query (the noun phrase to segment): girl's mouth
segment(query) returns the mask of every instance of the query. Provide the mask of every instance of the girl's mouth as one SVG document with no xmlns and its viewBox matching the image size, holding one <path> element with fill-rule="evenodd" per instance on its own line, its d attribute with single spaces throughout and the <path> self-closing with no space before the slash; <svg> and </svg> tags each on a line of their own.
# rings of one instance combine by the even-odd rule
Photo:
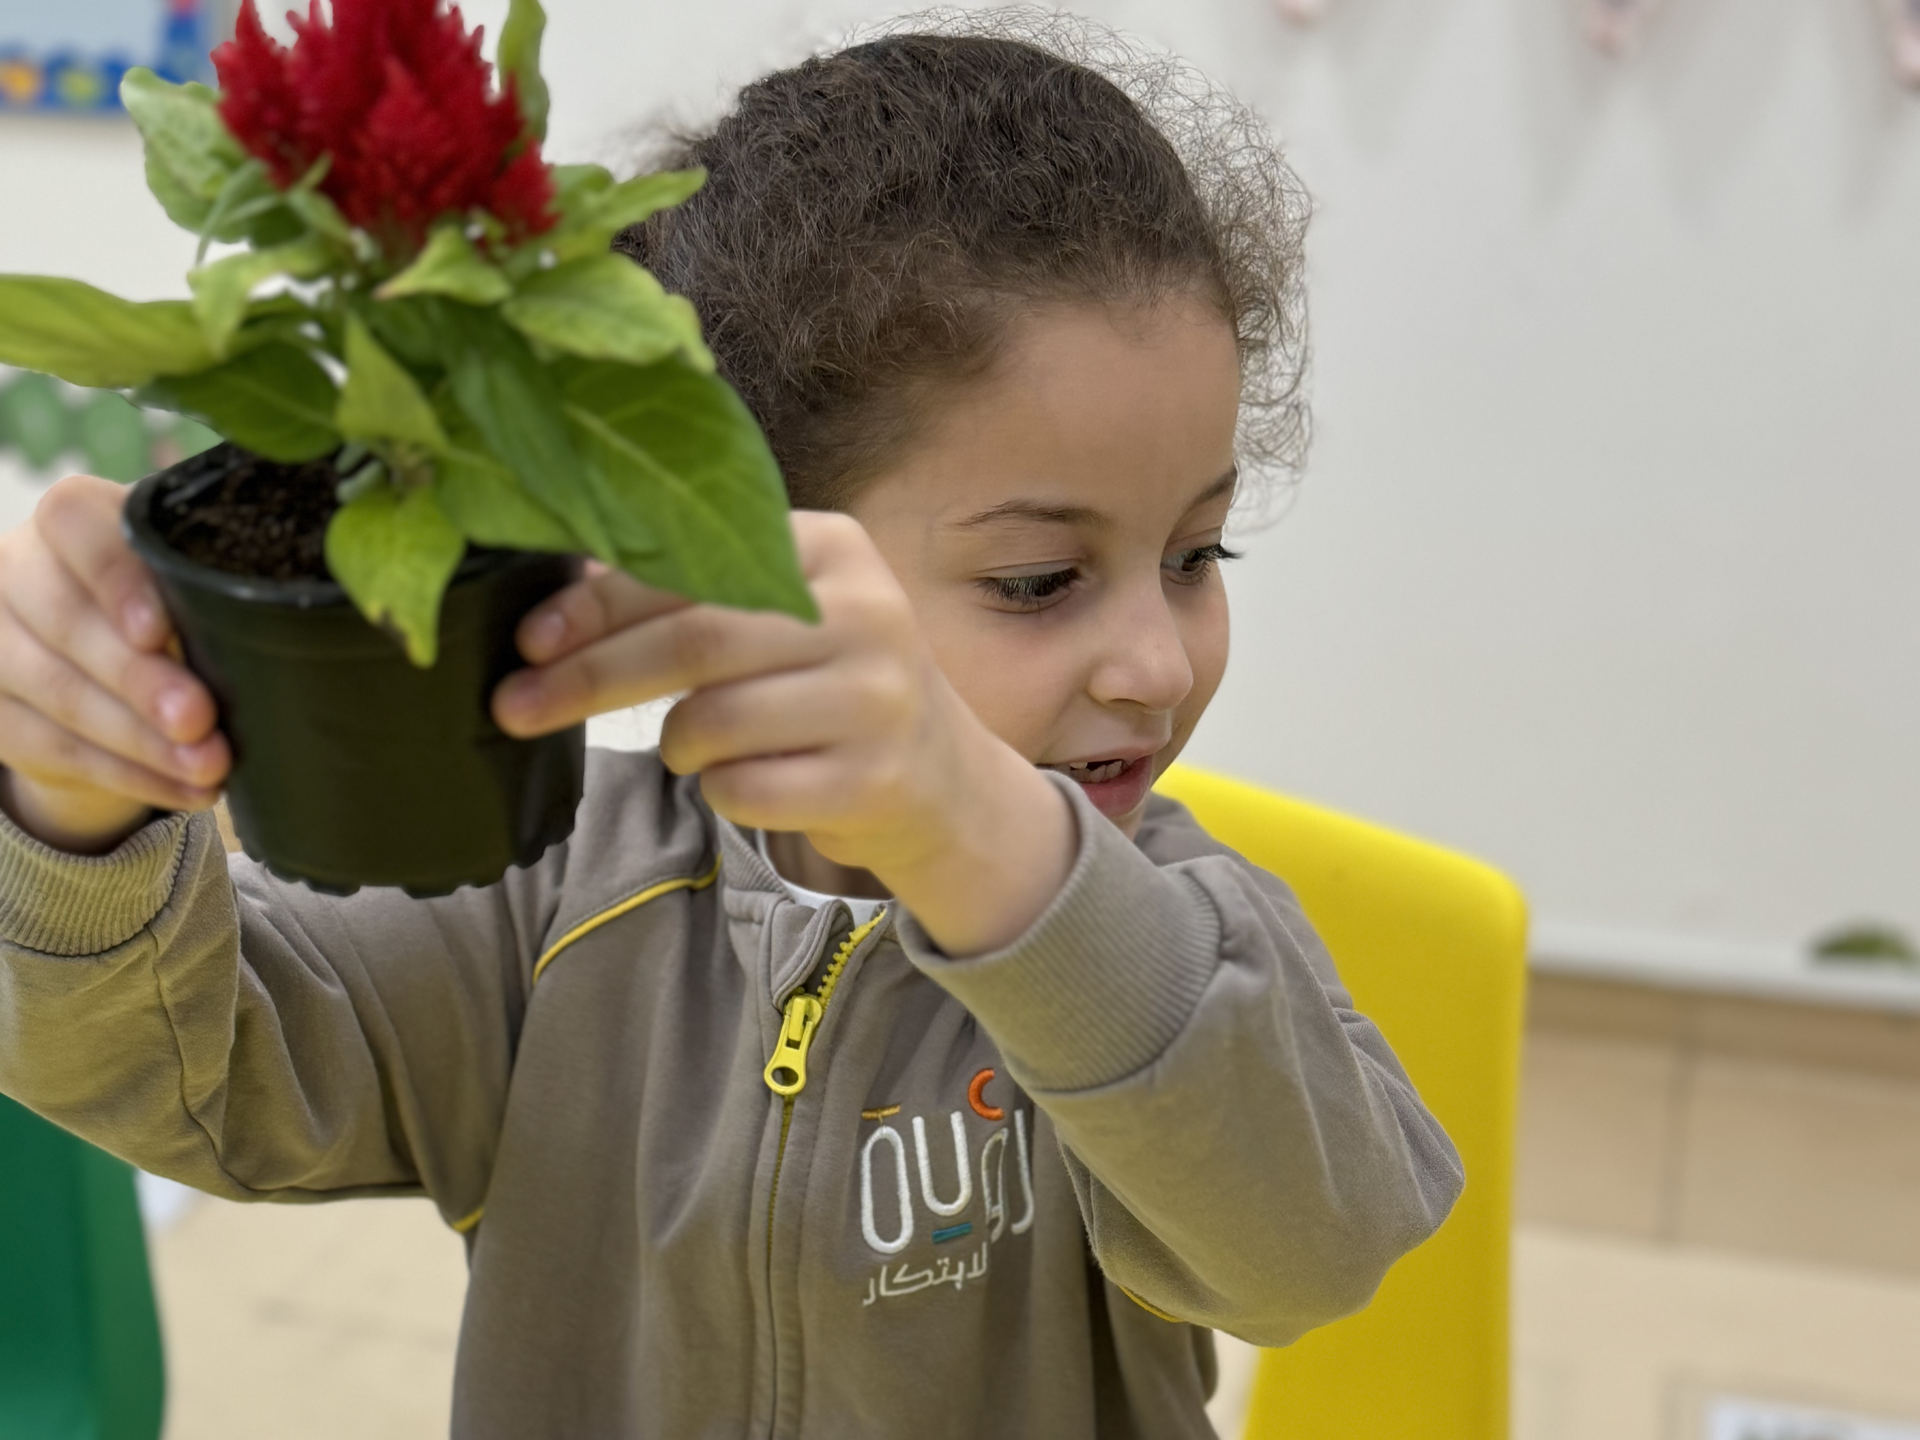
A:
<svg viewBox="0 0 1920 1440">
<path fill-rule="evenodd" d="M 1155 778 L 1153 754 L 1130 759 L 1120 757 L 1050 764 L 1042 767 L 1064 775 L 1078 783 L 1096 808 L 1111 819 L 1117 819 L 1130 813 L 1142 803 Z"/>
</svg>

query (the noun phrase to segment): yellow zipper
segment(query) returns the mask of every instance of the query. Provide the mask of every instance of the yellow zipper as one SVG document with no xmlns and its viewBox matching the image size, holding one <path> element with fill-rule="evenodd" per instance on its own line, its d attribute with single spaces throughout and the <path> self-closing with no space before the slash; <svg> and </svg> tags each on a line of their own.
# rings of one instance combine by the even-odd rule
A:
<svg viewBox="0 0 1920 1440">
<path fill-rule="evenodd" d="M 768 1255 L 771 1262 L 772 1228 L 777 1191 L 795 1100 L 807 1084 L 807 1058 L 814 1035 L 847 964 L 857 947 L 885 918 L 884 909 L 850 932 L 829 962 L 817 992 L 796 991 L 786 1003 L 775 1049 L 762 1073 L 768 1088 L 783 1098 L 781 1126 L 769 1203 L 768 1228 Z"/>
<path fill-rule="evenodd" d="M 804 1089 L 807 1082 L 806 1063 L 812 1040 L 845 967 L 858 944 L 879 925 L 884 916 L 883 911 L 855 929 L 841 942 L 815 993 L 796 991 L 786 1003 L 780 1033 L 763 1074 L 767 1087 L 790 1102 Z"/>
</svg>

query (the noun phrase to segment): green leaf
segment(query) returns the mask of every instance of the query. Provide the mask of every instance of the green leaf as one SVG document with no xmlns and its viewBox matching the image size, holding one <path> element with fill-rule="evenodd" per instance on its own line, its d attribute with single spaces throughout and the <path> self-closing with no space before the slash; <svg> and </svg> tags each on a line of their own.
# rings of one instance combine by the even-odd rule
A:
<svg viewBox="0 0 1920 1440">
<path fill-rule="evenodd" d="M 500 34 L 496 61 L 500 73 L 511 80 L 529 133 L 536 142 L 545 139 L 550 105 L 549 91 L 540 69 L 540 51 L 547 17 L 538 0 L 510 0 L 508 14 Z"/>
<path fill-rule="evenodd" d="M 430 487 L 410 487 L 402 491 L 387 483 L 370 488 L 336 511 L 325 536 L 325 556 L 330 572 L 370 622 L 398 634 L 412 663 L 425 669 L 436 661 L 440 606 L 446 588 L 465 553 L 465 540 L 441 509 Z"/>
<path fill-rule="evenodd" d="M 433 297 L 409 297 L 402 299 L 364 305 L 356 311 L 383 345 L 417 372 L 442 364 L 443 351 L 457 349 L 457 344 L 449 345 L 442 328 L 452 307 Z"/>
<path fill-rule="evenodd" d="M 197 235 L 203 230 L 213 208 L 213 201 L 196 194 L 157 158 L 150 149 L 145 158 L 145 175 L 148 188 L 162 206 L 169 219 L 184 229 Z"/>
<path fill-rule="evenodd" d="M 611 480 L 621 514 L 645 518 L 649 538 L 658 537 L 658 548 L 645 555 L 622 548 L 621 566 L 643 582 L 701 601 L 784 612 L 809 620 L 818 617 L 792 542 L 786 495 L 777 464 L 747 406 L 723 380 L 675 361 L 642 368 L 599 362 L 568 365 L 562 379 L 568 415 L 587 457 Z"/>
<path fill-rule="evenodd" d="M 565 520 L 589 553 L 611 562 L 616 553 L 595 497 L 596 475 L 582 460 L 564 415 L 561 394 L 524 339 L 493 310 L 481 310 L 446 302 L 435 302 L 431 331 L 441 346 L 454 398 L 489 450 L 512 470 L 532 495 Z"/>
<path fill-rule="evenodd" d="M 248 245 L 257 250 L 263 250 L 287 246 L 303 240 L 311 241 L 309 227 L 283 202 L 258 215 L 249 222 L 243 237 Z"/>
<path fill-rule="evenodd" d="M 150 179 L 157 166 L 185 193 L 211 202 L 247 157 L 217 112 L 217 96 L 203 84 L 170 84 L 142 66 L 127 71 L 120 88 L 122 102 L 145 141 Z"/>
<path fill-rule="evenodd" d="M 182 413 L 201 421 L 240 446 L 274 461 L 296 464 L 326 454 L 341 442 L 333 421 L 338 397 L 333 381 L 307 351 L 283 341 L 269 341 L 229 362 L 198 374 L 159 380 L 137 393 L 136 402 Z"/>
<path fill-rule="evenodd" d="M 324 272 L 333 256 L 330 246 L 315 236 L 284 245 L 232 255 L 190 272 L 188 281 L 193 293 L 193 309 L 211 348 L 225 356 L 242 321 L 246 318 L 253 289 L 280 274 L 306 280 Z"/>
<path fill-rule="evenodd" d="M 331 200 L 316 189 L 298 186 L 285 192 L 283 199 L 289 210 L 314 232 L 343 245 L 349 244 L 353 236 L 353 229 Z"/>
<path fill-rule="evenodd" d="M 216 195 L 200 231 L 200 243 L 196 264 L 204 259 L 206 251 L 214 240 L 230 242 L 244 239 L 253 225 L 263 216 L 287 202 L 288 195 L 273 184 L 264 165 L 256 159 L 248 159 L 231 173 Z"/>
<path fill-rule="evenodd" d="M 503 314 L 523 335 L 559 350 L 586 358 L 646 365 L 680 352 L 696 369 L 711 371 L 715 364 L 701 337 L 698 318 L 689 300 L 666 292 L 648 271 L 621 255 L 605 252 L 557 266 L 530 279 L 503 308 Z"/>
<path fill-rule="evenodd" d="M 351 439 L 369 442 L 397 442 L 437 453 L 447 447 L 447 439 L 432 408 L 411 374 L 378 343 L 362 320 L 356 315 L 348 317 L 345 339 L 346 383 L 340 394 L 335 423 L 340 433 Z"/>
<path fill-rule="evenodd" d="M 435 493 L 449 519 L 470 540 L 478 544 L 514 549 L 573 553 L 585 547 L 555 513 L 534 497 L 510 470 L 478 447 L 477 436 L 471 449 L 458 440 L 436 460 Z"/>
<path fill-rule="evenodd" d="M 131 483 L 152 471 L 152 438 L 142 414 L 117 394 L 102 393 L 94 395 L 77 414 L 80 445 L 91 474 L 121 483 Z"/>
<path fill-rule="evenodd" d="M 665 171 L 637 177 L 615 185 L 594 199 L 591 215 L 594 223 L 616 232 L 643 221 L 658 211 L 680 205 L 705 185 L 707 173 L 702 167 L 678 171 Z"/>
<path fill-rule="evenodd" d="M 136 303 L 123 300 L 78 281 L 47 277 L 0 276 L 0 363 L 47 372 L 77 385 L 99 388 L 123 388 L 141 385 L 158 375 L 173 375 L 205 369 L 215 357 L 186 301 Z"/>
<path fill-rule="evenodd" d="M 75 448 L 78 440 L 76 414 L 64 399 L 57 383 L 47 375 L 28 372 L 20 375 L 0 391 L 0 439 L 18 449 L 29 468 L 37 471 L 49 467 L 59 456 Z"/>
<path fill-rule="evenodd" d="M 564 211 L 593 195 L 611 189 L 615 181 L 612 173 L 602 165 L 584 164 L 556 164 L 552 169 L 557 205 Z"/>
<path fill-rule="evenodd" d="M 605 252 L 619 232 L 646 219 L 657 212 L 682 203 L 700 189 L 708 176 L 704 168 L 692 170 L 660 172 L 635 178 L 602 190 L 588 190 L 576 204 L 563 210 L 563 220 L 552 236 L 551 247 L 560 260 L 567 261 Z"/>
<path fill-rule="evenodd" d="M 379 287 L 375 296 L 383 301 L 416 295 L 438 295 L 475 305 L 497 304 L 514 293 L 505 274 L 476 250 L 458 225 L 446 225 L 436 229 L 415 261 Z"/>
</svg>

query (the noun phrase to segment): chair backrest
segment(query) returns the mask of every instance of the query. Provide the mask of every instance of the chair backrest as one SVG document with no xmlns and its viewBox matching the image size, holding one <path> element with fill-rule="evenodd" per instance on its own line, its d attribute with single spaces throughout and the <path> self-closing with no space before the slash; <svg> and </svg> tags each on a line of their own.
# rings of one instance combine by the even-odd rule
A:
<svg viewBox="0 0 1920 1440">
<path fill-rule="evenodd" d="M 164 1376 L 159 1327 L 131 1168 L 0 1096 L 0 1436 L 5 1440 L 157 1440 L 164 1404 Z"/>
<path fill-rule="evenodd" d="M 1185 803 L 1211 835 L 1288 881 L 1330 950 L 1358 1008 L 1377 1023 L 1463 1157 L 1468 1183 L 1453 1213 L 1435 1236 L 1392 1269 L 1369 1308 L 1261 1357 L 1245 1440 L 1504 1440 L 1508 1432 L 1508 1256 L 1514 1132 L 1525 979 L 1526 913 L 1520 891 L 1500 873 L 1462 856 L 1250 785 L 1184 767 L 1173 767 L 1158 788 Z"/>
</svg>

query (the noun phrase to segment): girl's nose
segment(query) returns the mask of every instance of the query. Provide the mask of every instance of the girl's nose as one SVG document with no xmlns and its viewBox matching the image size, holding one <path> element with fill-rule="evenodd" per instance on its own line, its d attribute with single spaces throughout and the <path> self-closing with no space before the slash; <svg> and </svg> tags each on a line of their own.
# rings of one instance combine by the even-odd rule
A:
<svg viewBox="0 0 1920 1440">
<path fill-rule="evenodd" d="M 1152 712 L 1172 711 L 1188 696 L 1195 679 L 1184 637 L 1156 576 L 1156 583 L 1117 593 L 1101 618 L 1100 651 L 1089 682 L 1089 694 L 1102 705 L 1133 705 Z"/>
</svg>

